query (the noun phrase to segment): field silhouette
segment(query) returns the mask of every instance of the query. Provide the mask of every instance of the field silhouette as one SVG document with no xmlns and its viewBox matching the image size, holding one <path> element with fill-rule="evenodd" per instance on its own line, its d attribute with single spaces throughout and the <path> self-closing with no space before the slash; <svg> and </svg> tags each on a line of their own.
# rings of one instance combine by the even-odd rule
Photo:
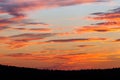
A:
<svg viewBox="0 0 120 80">
<path fill-rule="evenodd" d="M 78 70 L 68 71 L 52 70 L 42 70 L 29 68 L 19 67 L 12 66 L 0 65 L 0 80 L 120 80 L 120 68 L 106 69 L 101 69 L 85 70 Z"/>
</svg>

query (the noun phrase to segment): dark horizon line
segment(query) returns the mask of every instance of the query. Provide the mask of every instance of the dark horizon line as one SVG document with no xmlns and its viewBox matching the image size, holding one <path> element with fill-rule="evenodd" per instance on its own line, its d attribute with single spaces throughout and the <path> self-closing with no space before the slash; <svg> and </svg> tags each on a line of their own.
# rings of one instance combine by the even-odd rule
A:
<svg viewBox="0 0 120 80">
<path fill-rule="evenodd" d="M 40 70 L 44 70 L 47 71 L 45 70 L 52 71 L 84 71 L 97 70 L 109 70 L 116 69 L 120 69 L 120 67 L 107 68 L 93 68 L 89 69 L 91 68 L 85 69 L 74 69 L 76 70 L 72 69 L 74 70 L 70 69 L 71 70 L 67 69 L 46 69 L 48 68 L 44 69 L 36 68 L 28 67 L 16 66 L 12 65 L 0 64 L 0 66 L 9 67 L 21 68 L 28 69 Z"/>
</svg>

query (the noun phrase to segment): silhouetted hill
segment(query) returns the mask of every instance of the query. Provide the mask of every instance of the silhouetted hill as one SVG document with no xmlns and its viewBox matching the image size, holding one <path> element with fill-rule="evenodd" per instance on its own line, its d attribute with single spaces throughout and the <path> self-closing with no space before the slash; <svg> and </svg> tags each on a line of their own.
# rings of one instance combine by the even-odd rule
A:
<svg viewBox="0 0 120 80">
<path fill-rule="evenodd" d="M 28 68 L 18 67 L 10 66 L 0 65 L 0 80 L 120 80 L 120 68 L 108 69 L 102 69 L 90 70 L 86 70 L 70 71 L 66 71 L 50 70 L 43 70 Z"/>
</svg>

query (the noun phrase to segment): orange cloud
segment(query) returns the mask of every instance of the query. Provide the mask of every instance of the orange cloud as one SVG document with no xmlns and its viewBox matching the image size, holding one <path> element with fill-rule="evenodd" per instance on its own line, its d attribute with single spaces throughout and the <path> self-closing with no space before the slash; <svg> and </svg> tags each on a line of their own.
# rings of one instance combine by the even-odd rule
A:
<svg viewBox="0 0 120 80">
<path fill-rule="evenodd" d="M 75 29 L 75 32 L 79 33 L 92 32 L 113 32 L 120 31 L 120 27 L 112 27 L 106 26 L 102 26 L 98 25 L 100 26 L 86 26 L 78 28 Z"/>
<path fill-rule="evenodd" d="M 3 43 L 3 45 L 6 41 L 7 42 L 11 40 L 7 37 L 0 37 L 0 44 Z"/>
<path fill-rule="evenodd" d="M 9 50 L 10 49 L 16 49 L 25 47 L 30 46 L 36 44 L 35 42 L 30 42 L 18 41 L 10 41 L 12 42 L 7 42 L 5 43 L 9 45 L 7 46 Z"/>
</svg>

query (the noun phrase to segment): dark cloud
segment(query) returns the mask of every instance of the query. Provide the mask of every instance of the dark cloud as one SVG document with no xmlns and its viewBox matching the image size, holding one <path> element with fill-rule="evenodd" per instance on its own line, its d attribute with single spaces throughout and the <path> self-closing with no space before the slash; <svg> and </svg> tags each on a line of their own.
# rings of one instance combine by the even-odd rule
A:
<svg viewBox="0 0 120 80">
<path fill-rule="evenodd" d="M 52 40 L 46 41 L 49 42 L 80 42 L 89 41 L 93 41 L 106 40 L 106 38 L 82 38 L 78 39 L 64 39 Z"/>
<path fill-rule="evenodd" d="M 110 30 L 104 29 L 100 30 L 95 30 L 93 31 L 100 32 L 108 32 Z"/>
<path fill-rule="evenodd" d="M 39 32 L 51 32 L 53 30 L 49 28 L 10 28 L 8 29 L 17 30 L 26 31 Z"/>
<path fill-rule="evenodd" d="M 92 17 L 92 19 L 97 20 L 108 20 L 104 23 L 100 23 L 100 25 L 103 24 L 107 24 L 105 25 L 111 24 L 109 25 L 114 24 L 112 25 L 119 23 L 120 25 L 119 19 L 120 21 L 120 8 L 118 8 L 105 12 L 92 13 L 92 15 L 97 15 L 94 17 Z M 98 25 L 99 25 L 99 24 L 98 23 Z"/>
<path fill-rule="evenodd" d="M 16 40 L 33 40 L 42 39 L 48 37 L 56 35 L 53 33 L 38 33 L 40 34 L 36 33 L 24 33 L 26 34 L 22 34 L 10 36 L 11 39 Z"/>
<path fill-rule="evenodd" d="M 33 54 L 25 53 L 13 53 L 15 54 L 12 53 L 4 56 L 13 57 L 22 57 L 31 56 Z"/>
<path fill-rule="evenodd" d="M 37 23 L 39 22 L 27 22 L 24 24 L 35 25 L 42 25 L 46 26 L 45 25 L 47 26 L 50 25 L 42 22 Z"/>
<path fill-rule="evenodd" d="M 111 41 L 114 42 L 120 42 L 120 39 L 115 39 L 117 40 Z"/>
<path fill-rule="evenodd" d="M 85 48 L 88 47 L 92 47 L 96 45 L 79 45 L 76 47 L 81 47 Z"/>
<path fill-rule="evenodd" d="M 0 30 L 1 31 L 7 29 L 9 29 L 9 27 L 7 27 L 3 26 L 3 28 L 1 25 Z"/>
</svg>

